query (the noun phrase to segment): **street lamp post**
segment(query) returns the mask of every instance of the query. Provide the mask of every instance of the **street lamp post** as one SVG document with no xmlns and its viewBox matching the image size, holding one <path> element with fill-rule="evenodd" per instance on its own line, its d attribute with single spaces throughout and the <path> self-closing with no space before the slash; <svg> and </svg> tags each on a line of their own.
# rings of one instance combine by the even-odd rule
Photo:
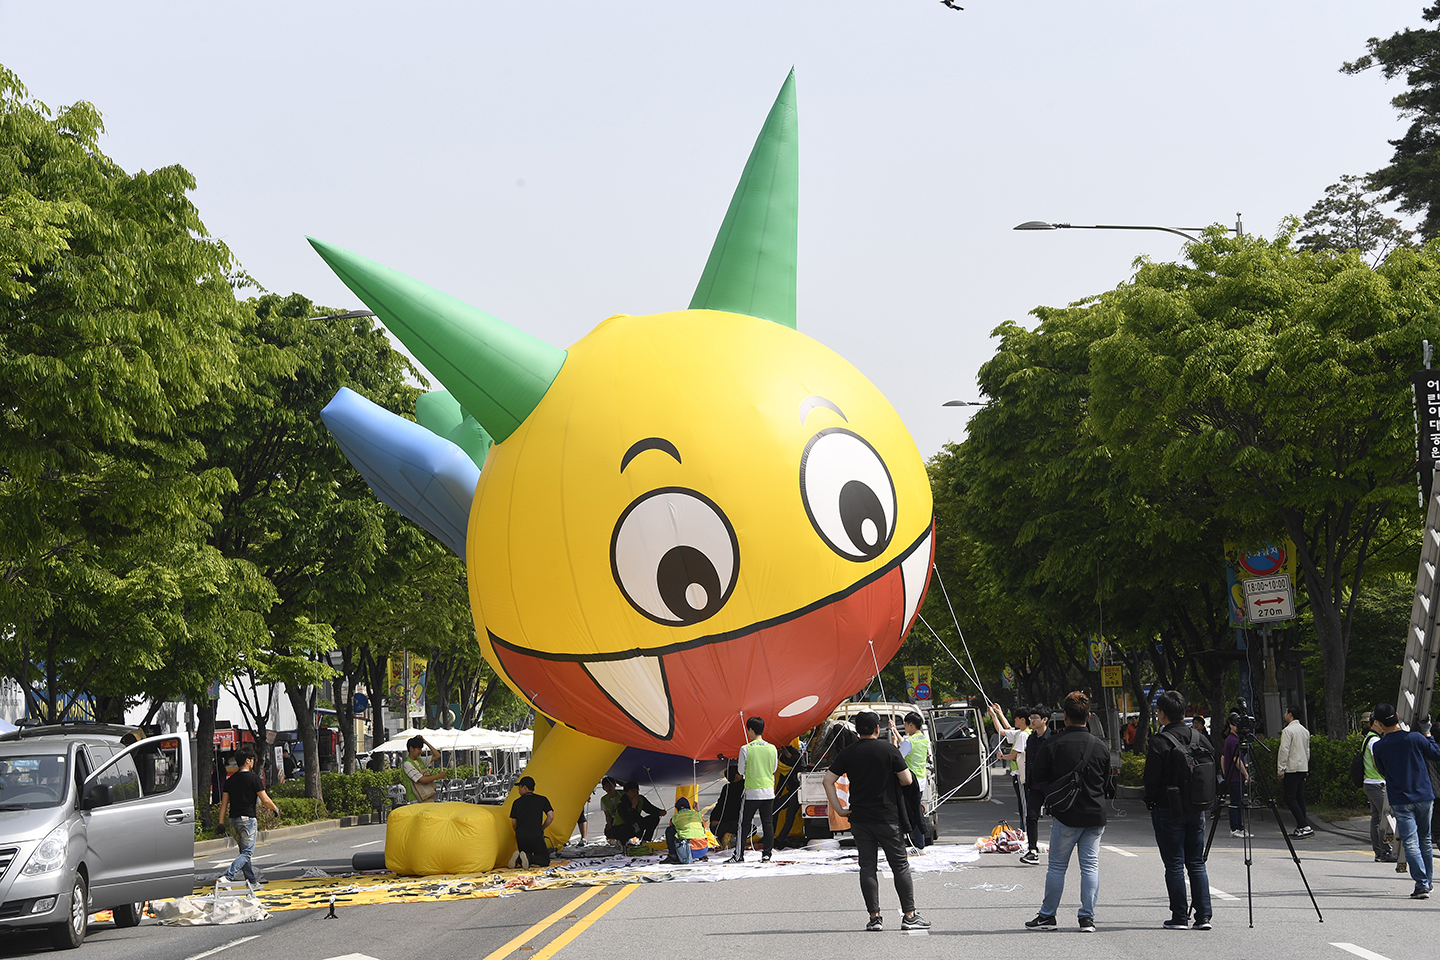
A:
<svg viewBox="0 0 1440 960">
<path fill-rule="evenodd" d="M 1068 229 L 1119 230 L 1143 230 L 1169 232 L 1183 237 L 1192 242 L 1198 242 L 1200 238 L 1194 235 L 1206 228 L 1181 228 L 1153 225 L 1122 225 L 1108 224 L 1082 225 L 1031 220 L 1017 225 L 1013 229 L 1019 231 L 1038 231 Z M 1238 236 L 1243 236 L 1243 222 L 1238 212 L 1235 227 L 1224 227 L 1226 231 L 1234 233 Z"/>
</svg>

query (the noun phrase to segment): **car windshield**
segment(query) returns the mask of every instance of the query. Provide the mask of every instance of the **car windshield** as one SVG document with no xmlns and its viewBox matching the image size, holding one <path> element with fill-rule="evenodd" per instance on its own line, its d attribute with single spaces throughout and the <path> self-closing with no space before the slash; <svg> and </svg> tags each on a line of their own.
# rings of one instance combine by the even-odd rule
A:
<svg viewBox="0 0 1440 960">
<path fill-rule="evenodd" d="M 65 799 L 68 782 L 68 760 L 63 754 L 40 754 L 24 755 L 9 754 L 0 757 L 0 810 L 36 809 L 57 806 Z"/>
</svg>

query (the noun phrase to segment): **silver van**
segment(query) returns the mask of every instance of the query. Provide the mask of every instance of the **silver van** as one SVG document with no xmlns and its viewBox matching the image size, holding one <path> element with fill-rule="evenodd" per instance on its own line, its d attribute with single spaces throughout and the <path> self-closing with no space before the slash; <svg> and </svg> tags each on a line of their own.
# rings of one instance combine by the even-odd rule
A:
<svg viewBox="0 0 1440 960">
<path fill-rule="evenodd" d="M 89 724 L 28 728 L 0 736 L 0 933 L 15 928 L 47 927 L 53 947 L 62 949 L 79 947 L 85 938 L 89 913 L 111 908 L 117 927 L 139 924 L 147 900 L 189 895 L 193 889 L 194 806 L 186 735 L 174 734 L 146 737 L 128 728 Z"/>
</svg>

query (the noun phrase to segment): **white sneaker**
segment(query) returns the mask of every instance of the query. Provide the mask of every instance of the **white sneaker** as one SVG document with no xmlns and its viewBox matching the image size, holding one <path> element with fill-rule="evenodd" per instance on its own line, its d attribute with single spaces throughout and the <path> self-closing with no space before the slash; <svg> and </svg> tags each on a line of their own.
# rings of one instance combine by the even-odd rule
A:
<svg viewBox="0 0 1440 960">
<path fill-rule="evenodd" d="M 1254 836 L 1250 832 L 1244 829 L 1237 830 L 1231 830 L 1230 835 L 1235 838 L 1248 838 Z"/>
</svg>

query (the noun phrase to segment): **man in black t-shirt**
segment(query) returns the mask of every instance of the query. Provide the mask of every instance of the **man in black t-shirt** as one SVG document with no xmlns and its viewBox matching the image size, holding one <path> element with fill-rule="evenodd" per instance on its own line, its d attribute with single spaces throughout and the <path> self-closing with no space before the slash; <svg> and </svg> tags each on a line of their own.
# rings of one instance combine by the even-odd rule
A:
<svg viewBox="0 0 1440 960">
<path fill-rule="evenodd" d="M 223 876 L 226 881 L 235 881 L 241 871 L 251 884 L 260 882 L 251 862 L 258 834 L 257 801 L 278 814 L 279 809 L 265 791 L 263 781 L 253 770 L 257 758 L 255 747 L 246 743 L 236 754 L 241 769 L 227 779 L 222 795 L 219 816 L 222 825 L 226 822 L 227 812 L 231 814 L 231 819 L 239 854 Z"/>
<path fill-rule="evenodd" d="M 841 816 L 848 817 L 859 856 L 861 890 L 869 915 L 866 931 L 878 932 L 884 929 L 879 904 L 878 849 L 883 848 L 894 877 L 894 884 L 903 909 L 902 930 L 926 930 L 931 924 L 916 912 L 904 836 L 901 829 L 898 803 L 899 787 L 911 783 L 913 776 L 899 750 L 892 744 L 878 738 L 879 716 L 868 709 L 854 716 L 855 730 L 860 739 L 836 755 L 823 781 L 831 807 Z M 848 777 L 848 805 L 841 803 L 836 789 L 839 776 Z"/>
<path fill-rule="evenodd" d="M 530 776 L 523 776 L 516 783 L 519 794 L 512 803 L 510 817 L 516 838 L 517 850 L 510 860 L 509 866 L 548 866 L 550 862 L 549 851 L 546 844 L 544 831 L 554 821 L 555 813 L 547 797 L 534 793 L 535 781 Z"/>
</svg>

